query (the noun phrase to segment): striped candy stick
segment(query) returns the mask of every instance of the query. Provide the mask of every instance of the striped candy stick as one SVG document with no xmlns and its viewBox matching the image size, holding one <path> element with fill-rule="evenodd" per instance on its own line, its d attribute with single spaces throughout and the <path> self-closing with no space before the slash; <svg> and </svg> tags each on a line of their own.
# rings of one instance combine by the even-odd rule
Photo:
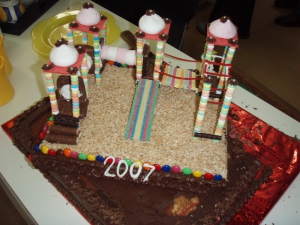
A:
<svg viewBox="0 0 300 225">
<path fill-rule="evenodd" d="M 71 86 L 72 104 L 72 111 L 73 115 L 75 118 L 79 118 L 80 114 L 79 101 L 79 87 L 78 76 L 76 75 L 70 75 L 71 77 Z"/>
<path fill-rule="evenodd" d="M 143 56 L 143 50 L 144 42 L 142 38 L 137 38 L 137 45 L 136 62 L 136 79 L 140 79 L 142 78 Z"/>
<path fill-rule="evenodd" d="M 87 44 L 88 40 L 88 36 L 87 32 L 82 32 L 82 44 Z"/>
<path fill-rule="evenodd" d="M 100 37 L 104 39 L 103 45 L 104 44 L 105 46 L 106 42 L 107 28 L 107 19 L 106 21 L 102 27 L 102 29 L 100 31 Z"/>
<path fill-rule="evenodd" d="M 74 43 L 73 30 L 69 29 L 67 31 L 67 35 L 68 45 L 73 46 L 74 46 Z"/>
<path fill-rule="evenodd" d="M 207 104 L 209 97 L 211 87 L 212 79 L 210 76 L 204 78 L 204 82 L 201 96 L 200 100 L 199 107 L 198 111 L 194 128 L 194 133 L 200 133 L 201 131 L 202 126 L 205 114 Z M 195 141 L 196 140 L 200 139 L 198 137 L 194 137 Z"/>
<path fill-rule="evenodd" d="M 153 77 L 154 80 L 159 80 L 159 72 L 157 72 L 161 70 L 161 67 L 163 59 L 165 46 L 165 42 L 163 41 L 157 41 L 156 52 L 155 65 Z"/>
<path fill-rule="evenodd" d="M 52 112 L 54 115 L 58 115 L 59 111 L 58 107 L 57 100 L 55 92 L 55 87 L 53 78 L 53 74 L 51 73 L 44 73 L 46 78 L 46 84 L 48 93 L 50 100 L 51 108 Z"/>
<path fill-rule="evenodd" d="M 87 98 L 89 95 L 88 79 L 88 70 L 87 59 L 87 55 L 86 53 L 82 61 L 81 66 L 81 75 L 83 79 L 85 87 Z"/>
<path fill-rule="evenodd" d="M 101 56 L 100 58 L 101 52 L 99 40 L 99 34 L 94 34 L 93 37 L 94 56 L 95 71 L 93 72 L 95 73 L 96 85 L 99 86 L 100 84 L 101 79 L 100 70 L 102 65 L 101 62 Z"/>
<path fill-rule="evenodd" d="M 223 104 L 220 113 L 217 125 L 215 129 L 215 133 L 213 134 L 221 136 L 222 135 L 222 131 L 224 127 L 228 113 L 232 99 L 235 89 L 237 85 L 237 81 L 236 80 L 231 78 L 232 79 L 229 79 L 227 88 L 223 102 Z M 213 141 L 217 142 L 220 140 L 215 140 Z"/>
</svg>

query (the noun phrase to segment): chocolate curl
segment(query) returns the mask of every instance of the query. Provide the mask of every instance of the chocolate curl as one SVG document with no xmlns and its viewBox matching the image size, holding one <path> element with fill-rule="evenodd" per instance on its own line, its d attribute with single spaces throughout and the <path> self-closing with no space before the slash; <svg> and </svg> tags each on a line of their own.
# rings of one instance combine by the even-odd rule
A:
<svg viewBox="0 0 300 225">
<path fill-rule="evenodd" d="M 166 34 L 163 33 L 159 35 L 159 38 L 162 40 L 167 40 L 169 36 Z"/>
<path fill-rule="evenodd" d="M 85 53 L 86 49 L 86 48 L 80 45 L 79 45 L 75 46 L 75 47 L 79 54 Z"/>
<path fill-rule="evenodd" d="M 238 45 L 238 40 L 236 40 L 232 38 L 231 37 L 228 41 L 229 44 L 234 45 Z"/>
<path fill-rule="evenodd" d="M 68 41 L 63 38 L 59 40 L 55 43 L 56 48 L 57 47 L 59 47 L 64 44 L 67 45 L 68 45 Z"/>
<path fill-rule="evenodd" d="M 135 33 L 136 37 L 141 38 L 142 38 L 146 35 L 145 34 L 143 31 L 139 31 Z"/>
<path fill-rule="evenodd" d="M 104 15 L 100 15 L 100 20 L 104 20 L 108 18 Z"/>
<path fill-rule="evenodd" d="M 83 4 L 83 8 L 86 9 L 90 8 L 94 8 L 93 4 L 89 3 L 90 2 L 86 2 Z"/>
<path fill-rule="evenodd" d="M 88 29 L 92 32 L 99 32 L 99 28 L 95 26 L 92 26 Z"/>
<path fill-rule="evenodd" d="M 67 71 L 68 72 L 70 73 L 68 74 L 75 75 L 77 73 L 78 69 L 79 68 L 73 67 L 69 67 Z"/>
<path fill-rule="evenodd" d="M 76 23 L 76 21 L 74 21 L 70 23 L 69 26 L 69 27 L 74 28 L 78 27 L 79 25 L 80 24 Z"/>
<path fill-rule="evenodd" d="M 54 64 L 52 63 L 50 64 L 44 64 L 42 68 L 44 70 L 49 70 L 53 68 L 54 66 Z"/>
<path fill-rule="evenodd" d="M 220 22 L 224 23 L 228 20 L 230 20 L 230 17 L 228 16 L 223 16 L 220 18 Z"/>
<path fill-rule="evenodd" d="M 81 135 L 80 131 L 79 134 L 76 136 L 63 135 L 59 134 L 51 133 L 47 133 L 45 137 L 45 140 L 51 143 L 57 143 L 64 144 L 77 145 L 80 137 Z"/>
<path fill-rule="evenodd" d="M 163 18 L 163 20 L 164 20 L 166 24 L 168 24 L 172 23 L 172 20 L 168 18 Z"/>
<path fill-rule="evenodd" d="M 206 40 L 208 43 L 212 43 L 216 42 L 216 39 L 213 37 L 207 37 Z"/>
<path fill-rule="evenodd" d="M 78 136 L 79 132 L 78 128 L 77 127 L 61 126 L 53 124 L 49 127 L 48 131 L 49 133 L 53 133 L 57 134 L 73 136 Z"/>
<path fill-rule="evenodd" d="M 155 10 L 150 9 L 146 11 L 146 15 L 149 16 L 154 15 L 155 14 Z"/>
</svg>

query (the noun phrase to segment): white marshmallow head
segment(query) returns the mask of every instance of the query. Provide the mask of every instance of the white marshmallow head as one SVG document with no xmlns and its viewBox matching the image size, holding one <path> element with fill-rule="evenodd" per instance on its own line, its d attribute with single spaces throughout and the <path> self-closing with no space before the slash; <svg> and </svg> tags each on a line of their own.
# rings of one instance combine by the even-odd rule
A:
<svg viewBox="0 0 300 225">
<path fill-rule="evenodd" d="M 72 65 L 77 61 L 78 57 L 78 53 L 76 49 L 72 46 L 70 46 L 64 43 L 65 44 L 58 45 L 56 44 L 55 48 L 54 46 L 50 53 L 50 60 L 54 65 L 63 67 L 67 67 Z"/>
<path fill-rule="evenodd" d="M 83 4 L 83 8 L 81 10 L 76 16 L 76 20 L 81 24 L 86 26 L 90 26 L 98 24 L 101 18 L 100 14 L 95 8 L 94 10 L 93 4 L 87 2 Z"/>
<path fill-rule="evenodd" d="M 209 26 L 209 30 L 212 35 L 219 38 L 228 39 L 235 37 L 237 33 L 237 29 L 235 25 L 231 22 L 230 18 L 226 16 L 224 16 L 219 19 L 212 22 Z"/>
<path fill-rule="evenodd" d="M 141 30 L 147 34 L 157 34 L 165 28 L 165 22 L 161 17 L 156 14 L 154 10 L 148 10 L 145 15 L 140 18 L 139 23 L 139 27 Z"/>
</svg>

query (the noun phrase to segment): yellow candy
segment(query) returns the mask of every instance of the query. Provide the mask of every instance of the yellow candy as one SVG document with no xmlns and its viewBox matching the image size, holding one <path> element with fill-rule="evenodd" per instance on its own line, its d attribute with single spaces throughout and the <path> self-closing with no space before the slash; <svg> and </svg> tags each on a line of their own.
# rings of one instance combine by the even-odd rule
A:
<svg viewBox="0 0 300 225">
<path fill-rule="evenodd" d="M 194 172 L 193 170 L 193 176 L 199 178 L 203 175 L 202 174 L 200 171 L 195 170 Z"/>
<path fill-rule="evenodd" d="M 48 150 L 49 148 L 48 147 L 44 145 L 45 146 L 42 146 L 41 150 L 43 154 L 48 154 Z"/>
<path fill-rule="evenodd" d="M 141 165 L 141 167 L 143 163 L 141 162 L 143 161 L 137 160 L 133 162 L 136 163 L 137 163 Z M 137 164 L 136 166 L 135 164 L 135 168 L 138 168 Z"/>
<path fill-rule="evenodd" d="M 90 161 L 95 161 L 96 159 L 96 157 L 94 155 L 90 154 L 87 155 L 87 160 Z"/>
</svg>

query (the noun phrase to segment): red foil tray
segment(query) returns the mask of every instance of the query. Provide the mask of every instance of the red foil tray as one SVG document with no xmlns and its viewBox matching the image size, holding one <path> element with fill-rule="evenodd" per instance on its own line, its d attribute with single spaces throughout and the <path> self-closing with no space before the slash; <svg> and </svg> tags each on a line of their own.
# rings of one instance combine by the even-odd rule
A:
<svg viewBox="0 0 300 225">
<path fill-rule="evenodd" d="M 300 170 L 300 141 L 286 135 L 280 131 L 262 121 L 256 117 L 234 104 L 231 104 L 230 115 L 229 113 L 228 119 L 234 123 L 235 127 L 230 133 L 230 136 L 240 138 L 244 143 L 246 151 L 252 154 L 261 161 L 261 163 L 272 168 L 273 172 L 268 181 L 261 185 L 254 194 L 235 215 L 231 219 L 228 224 L 233 225 L 244 225 L 248 224 L 255 225 L 260 223 L 276 203 L 298 174 Z M 9 137 L 12 138 L 9 131 L 9 127 L 15 118 L 14 118 L 2 125 L 2 127 Z"/>
</svg>

